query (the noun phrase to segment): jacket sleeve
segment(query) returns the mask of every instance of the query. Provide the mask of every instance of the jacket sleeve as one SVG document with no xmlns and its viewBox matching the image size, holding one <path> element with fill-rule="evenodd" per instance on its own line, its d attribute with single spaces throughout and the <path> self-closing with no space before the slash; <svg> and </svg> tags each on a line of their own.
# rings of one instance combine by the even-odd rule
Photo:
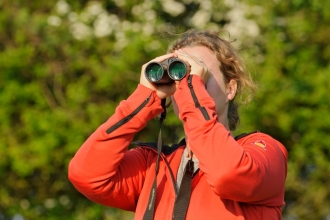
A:
<svg viewBox="0 0 330 220">
<path fill-rule="evenodd" d="M 128 151 L 128 147 L 134 136 L 134 134 L 144 128 L 148 120 L 153 118 L 162 112 L 161 101 L 155 93 L 146 87 L 139 85 L 133 94 L 126 100 L 122 101 L 116 109 L 115 113 L 90 136 L 77 152 L 70 162 L 69 166 L 68 175 L 69 179 L 76 188 L 80 192 L 90 199 L 101 204 L 127 210 L 134 211 L 136 205 L 137 199 L 142 187 L 148 162 L 148 152 L 141 148 L 133 149 Z"/>
<path fill-rule="evenodd" d="M 203 80 L 198 76 L 192 75 L 192 83 L 190 87 L 188 85 L 188 80 L 181 81 L 178 89 L 174 96 L 179 109 L 179 116 L 184 124 L 184 129 L 189 142 L 190 148 L 199 160 L 199 167 L 204 173 L 208 182 L 213 189 L 221 198 L 256 204 L 269 205 L 283 205 L 283 199 L 277 199 L 284 196 L 284 185 L 287 171 L 286 165 L 287 153 L 284 147 L 277 141 L 266 134 L 258 133 L 250 135 L 242 140 L 236 141 L 222 124 L 218 122 L 218 118 L 215 112 L 215 103 L 206 90 Z M 187 97 L 184 99 L 178 97 L 180 97 Z"/>
</svg>

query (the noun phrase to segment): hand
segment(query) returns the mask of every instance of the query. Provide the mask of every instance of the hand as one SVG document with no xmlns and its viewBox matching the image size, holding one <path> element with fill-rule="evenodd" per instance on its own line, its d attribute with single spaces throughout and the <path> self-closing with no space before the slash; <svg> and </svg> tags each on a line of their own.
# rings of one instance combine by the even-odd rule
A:
<svg viewBox="0 0 330 220">
<path fill-rule="evenodd" d="M 206 84 L 210 77 L 210 72 L 208 68 L 205 64 L 202 59 L 191 55 L 187 53 L 180 49 L 176 51 L 175 52 L 175 53 L 179 59 L 180 59 L 187 63 L 188 66 L 190 66 L 190 74 L 200 76 L 203 80 Z"/>
<path fill-rule="evenodd" d="M 151 89 L 156 92 L 157 96 L 161 99 L 163 99 L 172 95 L 173 95 L 177 88 L 177 83 L 174 82 L 170 84 L 160 84 L 152 83 L 147 80 L 145 76 L 145 69 L 150 62 L 161 62 L 169 58 L 173 57 L 177 57 L 177 55 L 173 53 L 170 53 L 156 58 L 143 65 L 142 68 L 140 78 L 140 84 L 144 85 L 146 87 Z"/>
</svg>

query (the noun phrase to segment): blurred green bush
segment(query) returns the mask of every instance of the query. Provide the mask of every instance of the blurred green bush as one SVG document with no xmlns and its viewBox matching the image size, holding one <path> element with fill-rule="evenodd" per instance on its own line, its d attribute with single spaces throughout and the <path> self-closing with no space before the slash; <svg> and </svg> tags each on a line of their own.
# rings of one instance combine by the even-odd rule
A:
<svg viewBox="0 0 330 220">
<path fill-rule="evenodd" d="M 1 0 L 0 5 L 0 128 L 1 134 L 0 139 L 0 219 L 105 219 L 133 219 L 133 213 L 107 208 L 91 202 L 76 191 L 67 179 L 67 165 L 76 151 L 88 136 L 113 113 L 117 104 L 134 90 L 138 82 L 141 66 L 155 57 L 165 53 L 172 37 L 164 33 L 170 29 L 177 33 L 192 28 L 226 29 L 231 33 L 230 39 L 238 39 L 233 43 L 240 50 L 260 88 L 253 102 L 241 108 L 241 125 L 237 133 L 259 130 L 270 134 L 284 143 L 289 152 L 289 171 L 287 180 L 286 203 L 283 219 L 325 219 L 330 217 L 330 174 L 330 149 L 327 138 L 330 131 L 330 101 L 329 97 L 330 79 L 330 47 L 328 40 L 330 13 L 330 2 L 312 1 L 270 1 L 262 3 L 253 0 L 247 1 L 186 0 L 181 2 L 144 0 L 138 1 L 42 1 L 26 2 L 18 0 L 8 1 Z M 179 121 L 170 113 L 163 129 L 164 143 L 177 142 L 183 135 Z M 156 120 L 150 122 L 145 130 L 137 134 L 135 140 L 152 141 L 157 139 L 158 125 Z"/>
</svg>

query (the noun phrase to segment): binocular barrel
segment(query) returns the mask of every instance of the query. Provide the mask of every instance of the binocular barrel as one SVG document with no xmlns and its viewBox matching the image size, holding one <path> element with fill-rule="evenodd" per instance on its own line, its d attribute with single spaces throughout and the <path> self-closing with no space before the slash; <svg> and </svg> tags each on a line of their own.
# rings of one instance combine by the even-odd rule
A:
<svg viewBox="0 0 330 220">
<path fill-rule="evenodd" d="M 145 70 L 145 75 L 148 81 L 159 84 L 165 84 L 170 83 L 174 81 L 178 81 L 185 77 L 188 71 L 187 70 L 187 66 L 185 62 L 177 58 L 170 58 L 158 63 L 160 62 L 152 62 L 148 64 Z"/>
</svg>

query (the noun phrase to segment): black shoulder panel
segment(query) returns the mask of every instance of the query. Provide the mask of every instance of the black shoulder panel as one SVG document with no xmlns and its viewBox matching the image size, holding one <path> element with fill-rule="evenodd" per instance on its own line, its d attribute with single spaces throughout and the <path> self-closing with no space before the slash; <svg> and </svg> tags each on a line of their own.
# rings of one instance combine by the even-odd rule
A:
<svg viewBox="0 0 330 220">
<path fill-rule="evenodd" d="M 162 145 L 162 153 L 166 155 L 168 155 L 172 153 L 181 146 L 184 145 L 185 145 L 185 139 L 183 139 L 177 144 L 172 144 L 172 146 L 164 145 Z M 157 142 L 145 142 L 135 141 L 131 143 L 139 146 L 146 146 L 155 149 L 157 152 Z"/>
<path fill-rule="evenodd" d="M 243 133 L 239 135 L 238 134 L 235 138 L 236 141 L 251 134 L 260 132 L 261 131 L 257 130 L 249 133 Z"/>
</svg>

